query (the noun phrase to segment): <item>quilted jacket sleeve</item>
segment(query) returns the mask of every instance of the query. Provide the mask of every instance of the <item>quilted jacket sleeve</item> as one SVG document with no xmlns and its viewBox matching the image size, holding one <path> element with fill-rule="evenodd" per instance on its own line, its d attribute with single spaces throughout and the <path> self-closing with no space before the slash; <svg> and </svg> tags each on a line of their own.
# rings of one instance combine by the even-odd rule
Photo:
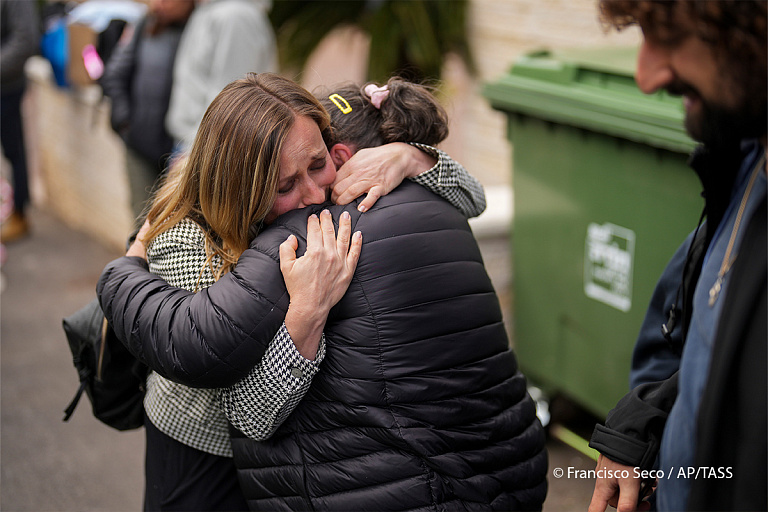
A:
<svg viewBox="0 0 768 512">
<path fill-rule="evenodd" d="M 242 255 L 235 270 L 225 275 L 215 284 L 197 294 L 172 287 L 160 278 L 149 273 L 144 260 L 133 257 L 122 257 L 108 264 L 98 281 L 97 292 L 102 308 L 118 336 L 133 354 L 162 376 L 192 387 L 210 388 L 231 386 L 244 377 L 261 359 L 269 343 L 282 324 L 289 304 L 289 298 L 279 269 L 278 248 L 276 244 L 273 249 L 262 251 L 248 249 Z"/>
</svg>

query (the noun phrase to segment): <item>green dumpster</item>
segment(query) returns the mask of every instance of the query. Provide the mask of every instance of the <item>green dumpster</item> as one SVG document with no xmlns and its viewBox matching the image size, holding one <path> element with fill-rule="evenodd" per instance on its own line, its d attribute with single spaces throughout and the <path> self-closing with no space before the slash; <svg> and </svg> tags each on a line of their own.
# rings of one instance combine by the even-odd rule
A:
<svg viewBox="0 0 768 512">
<path fill-rule="evenodd" d="M 521 367 L 531 382 L 549 394 L 563 394 L 602 418 L 627 391 L 632 349 L 654 287 L 671 255 L 697 223 L 703 207 L 698 179 L 685 162 L 695 143 L 684 133 L 682 101 L 665 94 L 643 95 L 633 80 L 636 49 L 605 49 L 562 52 L 536 52 L 516 61 L 509 73 L 484 88 L 483 94 L 494 108 L 508 114 L 508 137 L 513 146 L 514 216 L 512 234 L 513 341 Z"/>
</svg>

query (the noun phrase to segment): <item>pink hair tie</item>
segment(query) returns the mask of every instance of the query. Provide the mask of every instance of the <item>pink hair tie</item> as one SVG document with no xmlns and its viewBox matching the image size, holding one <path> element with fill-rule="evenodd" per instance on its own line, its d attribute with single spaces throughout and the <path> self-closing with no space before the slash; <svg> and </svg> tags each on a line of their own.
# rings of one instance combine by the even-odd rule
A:
<svg viewBox="0 0 768 512">
<path fill-rule="evenodd" d="M 369 97 L 372 104 L 375 108 L 380 109 L 383 102 L 385 101 L 389 94 L 388 86 L 379 87 L 374 84 L 370 84 L 364 87 L 365 94 Z"/>
</svg>

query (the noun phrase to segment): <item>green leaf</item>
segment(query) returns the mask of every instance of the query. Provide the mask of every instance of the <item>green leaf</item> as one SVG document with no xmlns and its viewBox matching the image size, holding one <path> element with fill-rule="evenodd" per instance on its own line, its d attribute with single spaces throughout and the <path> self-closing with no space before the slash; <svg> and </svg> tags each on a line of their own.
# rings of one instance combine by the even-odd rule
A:
<svg viewBox="0 0 768 512">
<path fill-rule="evenodd" d="M 347 24 L 359 25 L 371 37 L 368 78 L 381 82 L 396 74 L 418 81 L 439 78 L 444 58 L 447 53 L 454 52 L 464 60 L 471 72 L 475 70 L 467 35 L 468 0 L 275 0 L 270 17 L 277 34 L 281 63 L 285 67 L 302 69 L 311 54 L 325 36 L 335 28 Z"/>
</svg>

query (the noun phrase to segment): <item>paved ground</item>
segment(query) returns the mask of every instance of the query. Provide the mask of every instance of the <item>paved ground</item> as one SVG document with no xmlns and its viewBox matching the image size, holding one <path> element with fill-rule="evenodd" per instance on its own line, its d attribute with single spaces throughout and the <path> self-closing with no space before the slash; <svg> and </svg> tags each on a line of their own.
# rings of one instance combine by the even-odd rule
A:
<svg viewBox="0 0 768 512">
<path fill-rule="evenodd" d="M 95 284 L 104 264 L 121 254 L 105 248 L 91 238 L 67 228 L 48 213 L 33 209 L 30 213 L 33 226 L 33 236 L 6 246 L 5 261 L 0 268 L 2 283 L 0 305 L 0 511 L 139 511 L 142 505 L 144 440 L 142 431 L 123 433 L 112 430 L 93 418 L 85 397 L 69 422 L 62 423 L 63 411 L 76 390 L 78 382 L 61 324 L 61 318 L 77 310 L 94 296 Z M 574 511 L 587 509 L 593 483 L 586 479 L 551 477 L 555 468 L 593 469 L 591 460 L 553 438 L 549 443 L 550 469 L 550 490 L 544 511 Z M 504 290 L 509 281 L 505 239 L 485 241 L 481 244 L 486 261 L 504 303 L 508 295 Z"/>
</svg>

